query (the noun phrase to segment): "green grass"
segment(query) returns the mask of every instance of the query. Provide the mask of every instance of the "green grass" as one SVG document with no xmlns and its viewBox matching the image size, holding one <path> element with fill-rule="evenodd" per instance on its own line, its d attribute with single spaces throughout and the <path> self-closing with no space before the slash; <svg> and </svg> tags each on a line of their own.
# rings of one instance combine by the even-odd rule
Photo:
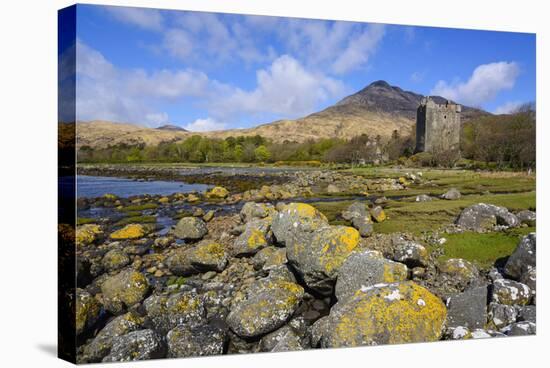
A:
<svg viewBox="0 0 550 368">
<path fill-rule="evenodd" d="M 122 226 L 134 223 L 138 223 L 142 224 L 147 223 L 156 223 L 156 217 L 154 216 L 135 216 L 131 217 L 127 217 L 120 220 L 116 223 L 115 222 L 115 226 Z"/>
<path fill-rule="evenodd" d="M 154 203 L 144 203 L 146 204 L 134 205 L 130 205 L 122 208 L 120 211 L 125 212 L 144 211 L 142 210 L 154 209 L 158 208 L 158 205 Z"/>
<path fill-rule="evenodd" d="M 482 269 L 487 269 L 494 265 L 497 260 L 507 257 L 514 251 L 521 237 L 527 233 L 536 231 L 534 227 L 524 228 L 516 229 L 506 232 L 477 233 L 473 232 L 466 232 L 458 234 L 449 234 L 445 236 L 447 241 L 442 247 L 445 253 L 438 259 L 442 261 L 451 258 L 462 258 L 472 262 Z"/>
<path fill-rule="evenodd" d="M 349 222 L 341 218 L 341 212 L 354 202 L 350 200 L 343 200 L 345 201 L 323 202 L 319 202 L 309 203 L 316 208 L 326 216 L 330 224 L 335 225 L 349 225 Z"/>
</svg>

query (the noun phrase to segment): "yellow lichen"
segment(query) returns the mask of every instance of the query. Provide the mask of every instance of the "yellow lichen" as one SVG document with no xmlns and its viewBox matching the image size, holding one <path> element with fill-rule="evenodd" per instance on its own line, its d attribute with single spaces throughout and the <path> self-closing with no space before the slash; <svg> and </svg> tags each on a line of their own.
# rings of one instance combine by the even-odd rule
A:
<svg viewBox="0 0 550 368">
<path fill-rule="evenodd" d="M 250 249 L 256 249 L 261 247 L 267 245 L 267 241 L 262 231 L 258 229 L 250 229 L 250 234 L 247 240 L 247 244 Z"/>
<path fill-rule="evenodd" d="M 78 227 L 76 231 L 75 238 L 77 246 L 81 246 L 90 244 L 94 242 L 97 236 L 102 233 L 101 226 L 94 224 L 86 224 Z"/>
<path fill-rule="evenodd" d="M 138 224 L 129 224 L 123 228 L 114 232 L 109 237 L 114 240 L 131 239 L 137 239 L 143 237 L 146 233 L 145 229 L 142 225 Z"/>
</svg>

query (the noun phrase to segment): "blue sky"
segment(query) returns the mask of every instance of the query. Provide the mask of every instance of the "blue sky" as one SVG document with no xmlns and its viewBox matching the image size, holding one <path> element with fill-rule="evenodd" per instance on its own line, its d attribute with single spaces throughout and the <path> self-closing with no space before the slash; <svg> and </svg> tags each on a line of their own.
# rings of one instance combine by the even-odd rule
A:
<svg viewBox="0 0 550 368">
<path fill-rule="evenodd" d="M 480 107 L 491 112 L 503 113 L 511 111 L 521 103 L 535 101 L 535 34 L 482 31 L 256 16 L 250 16 L 89 5 L 77 5 L 77 119 L 86 121 L 98 119 L 154 126 L 171 123 L 196 131 L 249 127 L 279 119 L 300 117 L 324 108 L 380 79 L 402 88 L 424 94 L 438 94 L 466 105 Z"/>
</svg>

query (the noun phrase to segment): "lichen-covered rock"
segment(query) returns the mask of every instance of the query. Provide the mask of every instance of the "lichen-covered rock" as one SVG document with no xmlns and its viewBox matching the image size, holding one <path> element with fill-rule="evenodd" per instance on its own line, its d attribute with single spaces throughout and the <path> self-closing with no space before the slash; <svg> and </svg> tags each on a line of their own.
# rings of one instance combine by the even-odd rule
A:
<svg viewBox="0 0 550 368">
<path fill-rule="evenodd" d="M 209 191 L 205 194 L 207 198 L 214 199 L 222 199 L 226 198 L 229 194 L 229 191 L 225 188 L 220 186 L 216 186 Z"/>
<path fill-rule="evenodd" d="M 185 217 L 180 219 L 173 230 L 173 234 L 178 238 L 188 240 L 198 240 L 203 238 L 208 232 L 206 224 L 202 219 L 194 217 Z"/>
<path fill-rule="evenodd" d="M 528 286 L 519 282 L 511 280 L 505 279 L 499 279 L 501 280 L 496 280 L 493 284 L 492 300 L 497 303 L 509 305 L 525 305 L 529 303 L 531 296 L 531 292 Z"/>
<path fill-rule="evenodd" d="M 471 331 L 466 327 L 462 326 L 458 326 L 454 327 L 449 327 L 446 332 L 445 335 L 445 339 L 454 340 L 462 340 L 471 339 L 472 337 Z"/>
<path fill-rule="evenodd" d="M 76 246 L 85 246 L 90 244 L 94 242 L 99 236 L 103 234 L 103 232 L 100 226 L 95 224 L 85 224 L 87 225 L 78 226 L 75 235 Z"/>
<path fill-rule="evenodd" d="M 109 354 L 103 360 L 103 362 L 119 362 L 144 360 L 160 358 L 164 357 L 166 350 L 162 340 L 162 337 L 152 330 L 140 330 L 138 331 L 134 331 L 122 336 L 116 337 L 113 340 L 113 345 Z"/>
<path fill-rule="evenodd" d="M 451 188 L 445 193 L 440 196 L 440 198 L 447 200 L 456 200 L 461 198 L 461 193 L 455 188 Z"/>
<path fill-rule="evenodd" d="M 220 272 L 224 270 L 228 262 L 228 255 L 224 246 L 218 243 L 210 242 L 204 242 L 190 248 L 180 248 L 175 250 L 166 260 L 166 265 L 174 275 L 184 276 L 207 271 L 213 271 Z"/>
<path fill-rule="evenodd" d="M 463 210 L 457 219 L 456 224 L 463 228 L 468 230 L 479 231 L 489 229 L 496 225 L 503 225 L 509 227 L 517 227 L 520 223 L 517 217 L 506 209 L 506 208 L 493 205 L 491 204 L 479 203 L 468 207 Z"/>
<path fill-rule="evenodd" d="M 271 350 L 271 352 L 279 352 L 294 351 L 298 351 L 303 350 L 303 348 L 300 337 L 292 330 L 285 333 Z"/>
<path fill-rule="evenodd" d="M 398 242 L 394 247 L 394 260 L 403 263 L 412 268 L 417 267 L 426 267 L 428 260 L 428 253 L 426 248 L 422 245 L 418 243 L 412 241 Z"/>
<path fill-rule="evenodd" d="M 208 210 L 202 217 L 202 218 L 205 222 L 209 222 L 213 219 L 215 215 L 215 211 L 213 210 Z"/>
<path fill-rule="evenodd" d="M 366 216 L 358 217 L 354 217 L 352 220 L 352 226 L 359 231 L 360 235 L 362 236 L 366 236 L 370 235 L 373 231 L 373 223 L 369 215 L 364 215 Z"/>
<path fill-rule="evenodd" d="M 493 302 L 488 305 L 488 325 L 493 328 L 500 329 L 516 321 L 518 314 L 516 309 L 514 306 L 495 303 Z"/>
<path fill-rule="evenodd" d="M 524 210 L 517 213 L 516 216 L 521 223 L 530 226 L 536 226 L 536 213 L 532 211 L 528 210 Z"/>
<path fill-rule="evenodd" d="M 360 239 L 360 235 L 358 231 L 352 227 L 340 226 L 326 226 L 311 233 L 309 237 L 298 238 L 291 242 L 287 243 L 287 257 L 290 263 L 298 272 L 302 277 L 307 286 L 323 294 L 329 294 L 331 293 L 340 267 L 358 244 Z"/>
<path fill-rule="evenodd" d="M 360 253 L 352 253 L 344 262 L 339 271 L 335 289 L 335 295 L 339 301 L 343 299 L 354 295 L 358 290 L 372 286 L 376 284 L 400 282 L 406 280 L 407 276 L 407 268 L 404 264 L 391 261 L 383 258 L 382 254 L 376 251 L 365 251 Z"/>
<path fill-rule="evenodd" d="M 234 242 L 232 252 L 234 256 L 248 256 L 256 253 L 270 244 L 271 232 L 271 225 L 270 227 L 271 218 L 267 219 L 257 219 L 249 221 L 245 226 L 244 230 Z"/>
<path fill-rule="evenodd" d="M 113 276 L 108 277 L 101 285 L 101 290 L 103 294 L 103 302 L 105 308 L 114 314 L 120 314 L 128 307 L 132 306 L 142 301 L 149 290 L 149 284 L 146 277 L 141 273 L 130 269 L 126 269 Z"/>
<path fill-rule="evenodd" d="M 144 301 L 144 306 L 148 317 L 156 329 L 165 333 L 180 324 L 193 325 L 198 325 L 203 324 L 206 316 L 206 311 L 204 303 L 201 297 L 193 293 L 187 292 L 182 292 L 170 295 L 152 295 Z"/>
<path fill-rule="evenodd" d="M 147 233 L 147 229 L 143 225 L 139 224 L 130 224 L 110 234 L 110 238 L 114 240 L 137 239 L 144 237 Z"/>
<path fill-rule="evenodd" d="M 102 263 L 103 268 L 107 271 L 112 271 L 120 269 L 124 267 L 130 263 L 130 258 L 126 253 L 119 249 L 112 249 L 103 256 Z"/>
<path fill-rule="evenodd" d="M 381 206 L 377 206 L 369 210 L 371 216 L 374 221 L 378 223 L 382 222 L 386 220 L 386 215 L 384 211 Z"/>
<path fill-rule="evenodd" d="M 505 275 L 517 280 L 525 273 L 536 266 L 536 235 L 534 232 L 523 237 L 514 251 L 508 259 L 504 268 Z"/>
<path fill-rule="evenodd" d="M 353 202 L 350 206 L 348 206 L 346 210 L 342 211 L 342 217 L 346 220 L 350 221 L 357 217 L 364 217 L 369 215 L 366 204 L 361 202 L 355 201 L 357 202 Z"/>
<path fill-rule="evenodd" d="M 536 268 L 532 268 L 522 274 L 519 280 L 522 283 L 528 286 L 531 292 L 532 296 L 536 296 Z"/>
<path fill-rule="evenodd" d="M 479 286 L 475 287 L 472 287 L 460 293 L 450 296 L 447 300 L 447 327 L 466 327 L 471 330 L 484 327 L 487 320 L 487 302 L 488 294 L 486 286 Z"/>
<path fill-rule="evenodd" d="M 124 335 L 142 328 L 144 321 L 145 320 L 134 312 L 130 312 L 119 316 L 110 321 L 97 335 L 90 343 L 84 347 L 82 355 L 80 359 L 82 363 L 87 363 L 100 362 L 111 350 L 114 338 Z"/>
<path fill-rule="evenodd" d="M 440 272 L 444 273 L 462 282 L 467 283 L 479 277 L 479 272 L 477 268 L 470 262 L 463 259 L 456 258 L 452 258 L 440 263 L 439 268 Z"/>
<path fill-rule="evenodd" d="M 303 242 L 309 233 L 320 228 L 328 225 L 328 221 L 324 215 L 311 205 L 300 203 L 291 203 L 282 206 L 279 212 L 273 219 L 271 228 L 277 241 L 283 245 L 290 243 Z"/>
<path fill-rule="evenodd" d="M 101 310 L 101 306 L 97 300 L 89 293 L 83 289 L 77 288 L 76 291 L 76 316 L 75 320 L 76 326 L 76 331 L 77 335 L 85 331 L 96 323 L 99 317 Z"/>
<path fill-rule="evenodd" d="M 240 212 L 240 217 L 243 222 L 247 222 L 255 218 L 262 219 L 271 216 L 275 215 L 276 211 L 273 205 L 264 203 L 247 202 L 243 206 Z"/>
<path fill-rule="evenodd" d="M 256 269 L 261 269 L 268 270 L 278 266 L 283 265 L 287 263 L 286 250 L 285 248 L 267 247 L 258 252 L 252 259 L 253 264 Z"/>
<path fill-rule="evenodd" d="M 412 282 L 405 282 L 361 289 L 352 297 L 339 302 L 331 309 L 321 342 L 322 347 L 349 347 L 365 345 L 372 345 L 435 341 L 440 339 L 446 317 L 446 309 L 441 300 L 426 289 Z"/>
<path fill-rule="evenodd" d="M 196 327 L 192 327 L 185 325 L 179 325 L 168 332 L 166 337 L 168 348 L 168 357 L 171 358 L 218 355 L 223 354 L 227 339 L 227 335 L 225 331 L 215 326 L 207 325 Z"/>
<path fill-rule="evenodd" d="M 304 292 L 302 287 L 294 283 L 278 280 L 268 280 L 255 287 L 254 292 L 249 292 L 248 298 L 238 304 L 233 308 L 228 316 L 226 321 L 233 332 L 242 337 L 249 338 L 260 336 L 272 331 L 282 326 L 294 312 L 301 302 Z"/>
</svg>

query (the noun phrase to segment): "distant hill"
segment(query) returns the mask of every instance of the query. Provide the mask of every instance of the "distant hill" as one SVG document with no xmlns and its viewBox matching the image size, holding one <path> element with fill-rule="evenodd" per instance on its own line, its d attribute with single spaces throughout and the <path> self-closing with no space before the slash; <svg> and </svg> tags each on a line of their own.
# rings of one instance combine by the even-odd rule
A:
<svg viewBox="0 0 550 368">
<path fill-rule="evenodd" d="M 330 138 L 338 138 L 347 139 L 362 134 L 373 136 L 389 137 L 395 129 L 406 135 L 415 124 L 416 110 L 423 96 L 391 85 L 384 81 L 376 81 L 356 93 L 346 97 L 335 104 L 323 110 L 295 120 L 281 120 L 247 129 L 237 129 L 200 133 L 189 132 L 182 128 L 172 125 L 167 125 L 155 129 L 129 124 L 123 124 L 101 121 L 78 123 L 77 128 L 78 146 L 87 145 L 93 147 L 104 147 L 118 143 L 154 145 L 164 142 L 172 142 L 184 139 L 193 134 L 199 134 L 204 136 L 222 138 L 241 135 L 246 136 L 260 135 L 281 143 L 286 140 L 302 142 L 309 139 Z M 462 121 L 467 121 L 479 116 L 491 114 L 485 111 L 469 107 L 463 105 L 462 114 Z M 446 99 L 439 96 L 431 96 L 436 102 L 443 103 Z"/>
<path fill-rule="evenodd" d="M 175 125 L 167 124 L 156 128 L 158 130 L 172 131 L 176 131 L 187 132 L 187 130 L 181 127 Z"/>
</svg>

